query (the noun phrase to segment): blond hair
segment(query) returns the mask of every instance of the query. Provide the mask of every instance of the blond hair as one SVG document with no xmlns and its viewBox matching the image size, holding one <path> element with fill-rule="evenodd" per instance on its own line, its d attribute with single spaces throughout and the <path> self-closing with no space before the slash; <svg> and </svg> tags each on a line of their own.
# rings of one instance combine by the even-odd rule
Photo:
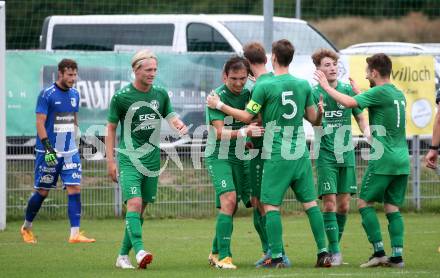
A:
<svg viewBox="0 0 440 278">
<path fill-rule="evenodd" d="M 131 65 L 133 70 L 137 70 L 145 60 L 150 59 L 155 59 L 157 62 L 157 58 L 155 54 L 151 51 L 147 49 L 143 49 L 135 53 L 133 57 L 132 56 Z"/>
</svg>

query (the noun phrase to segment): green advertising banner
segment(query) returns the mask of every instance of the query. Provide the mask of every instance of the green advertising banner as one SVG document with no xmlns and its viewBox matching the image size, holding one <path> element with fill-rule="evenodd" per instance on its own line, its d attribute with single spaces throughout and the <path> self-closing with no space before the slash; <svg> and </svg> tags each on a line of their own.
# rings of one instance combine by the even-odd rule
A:
<svg viewBox="0 0 440 278">
<path fill-rule="evenodd" d="M 80 104 L 79 121 L 80 129 L 83 133 L 92 125 L 105 125 L 109 103 L 115 91 L 132 81 L 133 77 L 130 64 L 132 53 L 123 52 L 119 53 L 111 52 L 75 52 L 17 51 L 6 51 L 6 75 L 7 113 L 7 136 L 32 136 L 36 135 L 35 120 L 35 107 L 38 95 L 42 89 L 51 85 L 57 78 L 57 63 L 64 58 L 70 58 L 76 60 L 79 66 L 78 79 L 76 86 L 80 94 Z M 155 83 L 168 89 L 171 100 L 176 111 L 186 123 L 191 124 L 196 127 L 204 123 L 204 110 L 206 94 L 221 84 L 221 71 L 224 63 L 230 55 L 226 54 L 168 54 L 158 54 L 158 75 Z"/>
</svg>

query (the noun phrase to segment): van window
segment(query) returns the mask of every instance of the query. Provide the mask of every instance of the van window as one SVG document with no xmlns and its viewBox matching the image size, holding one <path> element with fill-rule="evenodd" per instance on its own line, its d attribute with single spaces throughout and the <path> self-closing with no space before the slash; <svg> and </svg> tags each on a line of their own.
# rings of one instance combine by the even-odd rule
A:
<svg viewBox="0 0 440 278">
<path fill-rule="evenodd" d="M 190 23 L 187 28 L 187 51 L 200 52 L 213 52 L 218 51 L 229 52 L 233 52 L 233 50 L 229 43 L 227 42 L 219 32 L 209 25 L 197 23 Z"/>
<path fill-rule="evenodd" d="M 292 42 L 295 48 L 295 54 L 305 55 L 309 55 L 319 48 L 326 48 L 336 50 L 334 46 L 317 31 L 309 25 L 304 23 L 288 22 L 279 22 L 273 21 L 273 40 L 287 39 Z M 264 22 L 260 21 L 250 21 L 246 22 L 234 21 L 225 21 L 223 23 L 235 36 L 243 45 L 250 42 L 257 41 L 264 42 Z M 269 52 L 271 50 L 265 50 Z"/>
<path fill-rule="evenodd" d="M 115 45 L 147 45 L 172 46 L 174 33 L 174 24 L 60 24 L 54 26 L 52 38 L 52 49 L 87 50 L 113 51 Z"/>
</svg>

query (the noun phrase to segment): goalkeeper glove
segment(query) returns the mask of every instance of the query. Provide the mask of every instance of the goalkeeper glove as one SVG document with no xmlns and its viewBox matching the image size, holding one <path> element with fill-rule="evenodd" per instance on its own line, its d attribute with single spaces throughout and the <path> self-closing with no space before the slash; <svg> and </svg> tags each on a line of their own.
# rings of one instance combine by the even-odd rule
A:
<svg viewBox="0 0 440 278">
<path fill-rule="evenodd" d="M 45 149 L 45 161 L 48 166 L 56 166 L 58 162 L 56 153 L 52 146 L 51 145 L 48 138 L 45 138 L 41 140 L 41 141 Z"/>
</svg>

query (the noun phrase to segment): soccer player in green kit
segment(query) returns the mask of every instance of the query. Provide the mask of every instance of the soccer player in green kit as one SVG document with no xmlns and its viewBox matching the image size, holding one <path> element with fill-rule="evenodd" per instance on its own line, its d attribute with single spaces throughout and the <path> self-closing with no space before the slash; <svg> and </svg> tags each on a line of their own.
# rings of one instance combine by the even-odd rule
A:
<svg viewBox="0 0 440 278">
<path fill-rule="evenodd" d="M 368 136 L 369 130 L 367 120 L 362 116 L 360 108 L 346 108 L 339 104 L 318 84 L 313 89 L 313 94 L 316 104 L 322 94 L 325 109 L 322 126 L 323 130 L 322 134 L 315 133 L 316 137 L 315 143 L 319 145 L 315 148 L 318 182 L 318 194 L 323 202 L 323 216 L 325 228 L 329 244 L 329 251 L 332 256 L 332 266 L 338 266 L 342 264 L 342 257 L 339 244 L 342 236 L 350 204 L 351 194 L 357 194 L 355 166 L 355 156 L 352 142 L 351 123 L 351 115 L 354 116 L 362 132 Z M 337 79 L 338 69 L 338 55 L 334 51 L 326 49 L 319 49 L 311 56 L 317 70 L 323 72 L 330 86 L 339 92 L 351 96 L 356 95 L 351 86 L 343 83 Z"/>
<path fill-rule="evenodd" d="M 402 268 L 404 265 L 402 257 L 404 232 L 404 224 L 399 209 L 404 201 L 410 167 L 408 148 L 406 140 L 405 121 L 405 114 L 406 100 L 403 93 L 389 82 L 392 68 L 392 61 L 387 55 L 380 53 L 367 58 L 366 78 L 369 80 L 371 89 L 353 97 L 340 93 L 329 85 L 324 73 L 316 70 L 315 78 L 326 92 L 339 103 L 348 108 L 353 108 L 357 107 L 361 109 L 368 108 L 369 114 L 369 122 L 372 135 L 372 146 L 367 170 L 364 175 L 358 202 L 358 206 L 362 219 L 362 225 L 367 235 L 369 242 L 373 245 L 374 253 L 361 267 L 372 267 L 382 265 Z M 388 220 L 388 229 L 391 242 L 392 255 L 388 258 L 385 254 L 380 227 L 374 206 L 374 202 L 384 203 L 385 214 Z"/>
<path fill-rule="evenodd" d="M 246 107 L 246 111 L 235 109 L 222 103 L 215 95 L 207 99 L 209 104 L 241 121 L 248 122 L 256 115 L 261 112 L 265 132 L 262 158 L 265 158 L 261 190 L 261 198 L 266 214 L 266 228 L 272 257 L 264 262 L 263 268 L 281 268 L 285 267 L 282 256 L 283 250 L 282 229 L 280 209 L 286 190 L 290 187 L 294 190 L 296 197 L 302 204 L 307 213 L 318 250 L 317 267 L 331 267 L 331 257 L 327 251 L 326 240 L 322 215 L 316 202 L 316 194 L 313 181 L 312 169 L 303 129 L 303 117 L 315 125 L 320 125 L 323 111 L 321 100 L 317 112 L 313 100 L 310 86 L 306 80 L 296 78 L 289 74 L 288 67 L 293 58 L 294 48 L 289 41 L 284 39 L 272 43 L 272 64 L 274 68 L 274 77 L 263 82 L 253 90 L 251 100 Z"/>
<path fill-rule="evenodd" d="M 131 248 L 135 250 L 136 260 L 139 268 L 146 268 L 153 258 L 152 254 L 145 250 L 142 238 L 143 213 L 148 203 L 153 203 L 156 198 L 157 186 L 160 169 L 160 151 L 159 146 L 161 121 L 164 117 L 173 129 L 181 135 L 187 134 L 187 127 L 177 116 L 173 111 L 167 90 L 153 84 L 157 71 L 157 57 L 151 52 L 147 50 L 140 50 L 132 57 L 131 65 L 135 78 L 133 82 L 115 93 L 111 100 L 108 118 L 106 145 L 106 152 L 108 172 L 113 181 L 118 182 L 121 188 L 123 199 L 127 206 L 125 233 L 119 255 L 116 261 L 116 267 L 127 269 L 134 268 L 130 262 L 128 255 Z M 119 178 L 114 155 L 116 129 L 119 122 L 121 123 L 121 133 L 118 151 L 118 162 Z"/>
<path fill-rule="evenodd" d="M 210 264 L 222 269 L 236 269 L 237 267 L 233 264 L 230 246 L 233 227 L 233 216 L 236 210 L 238 201 L 248 195 L 244 191 L 248 189 L 249 183 L 249 162 L 239 155 L 240 146 L 244 155 L 245 136 L 262 136 L 264 129 L 254 124 L 247 126 L 242 122 L 235 120 L 218 110 L 207 108 L 207 122 L 211 127 L 208 133 L 208 139 L 205 151 L 205 162 L 216 192 L 216 205 L 219 210 L 217 218 L 215 236 L 211 253 L 208 259 Z M 249 65 L 246 59 L 234 55 L 225 63 L 223 77 L 224 84 L 215 89 L 215 93 L 226 103 L 238 109 L 244 109 L 250 97 L 250 91 L 244 87 L 249 73 Z M 242 200 L 246 203 L 251 200 Z M 231 125 L 227 129 L 226 125 Z"/>
</svg>

